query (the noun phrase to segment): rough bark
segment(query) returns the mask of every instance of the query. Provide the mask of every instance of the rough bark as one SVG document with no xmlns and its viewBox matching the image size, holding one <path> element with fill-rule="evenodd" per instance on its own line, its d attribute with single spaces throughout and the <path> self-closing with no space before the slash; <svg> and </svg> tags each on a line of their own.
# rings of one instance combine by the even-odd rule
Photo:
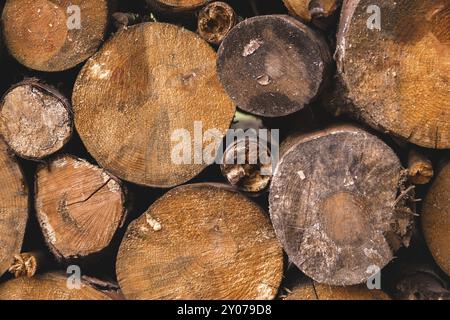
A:
<svg viewBox="0 0 450 320">
<path fill-rule="evenodd" d="M 198 14 L 198 32 L 201 37 L 210 43 L 215 45 L 219 45 L 230 30 L 234 27 L 237 22 L 238 18 L 235 12 L 231 6 L 224 2 L 216 1 L 205 6 Z"/>
<path fill-rule="evenodd" d="M 365 282 L 373 273 L 369 270 L 381 269 L 392 259 L 395 251 L 403 244 L 407 246 L 409 242 L 413 220 L 413 213 L 404 205 L 410 188 L 404 190 L 405 173 L 396 155 L 389 147 L 376 137 L 360 129 L 349 126 L 338 126 L 323 131 L 291 139 L 282 148 L 282 155 L 271 183 L 269 200 L 271 217 L 276 233 L 291 261 L 308 276 L 318 282 L 333 285 L 353 285 Z"/>
<path fill-rule="evenodd" d="M 47 273 L 42 275 L 38 275 L 31 278 L 22 277 L 4 282 L 0 284 L 0 300 L 111 300 L 111 298 L 106 294 L 94 288 L 87 281 L 82 281 L 81 289 L 69 289 L 67 285 L 68 275 L 57 273 Z"/>
<path fill-rule="evenodd" d="M 284 15 L 271 15 L 254 17 L 243 21 L 231 30 L 225 38 L 219 49 L 217 66 L 220 79 L 227 92 L 239 107 L 245 111 L 259 115 L 269 117 L 283 116 L 296 112 L 315 99 L 328 78 L 331 55 L 324 39 L 317 33 L 294 18 Z"/>
<path fill-rule="evenodd" d="M 55 255 L 57 259 L 68 260 L 86 257 L 93 254 L 102 252 L 109 244 L 114 234 L 122 224 L 126 214 L 124 195 L 120 181 L 102 169 L 91 164 L 84 160 L 69 156 L 61 156 L 51 161 L 48 165 L 41 165 L 36 174 L 35 203 L 37 216 L 46 241 L 50 249 Z"/>
<path fill-rule="evenodd" d="M 441 169 L 426 196 L 423 205 L 421 219 L 423 232 L 428 246 L 435 260 L 444 272 L 450 275 L 450 196 L 450 162 L 448 162 Z"/>
<path fill-rule="evenodd" d="M 448 75 L 450 71 L 450 51 L 448 27 L 450 23 L 450 3 L 446 0 L 429 1 L 415 0 L 392 1 L 388 0 L 345 0 L 337 38 L 337 49 L 336 56 L 339 75 L 349 99 L 354 106 L 352 113 L 375 128 L 401 137 L 415 144 L 425 147 L 441 149 L 450 147 L 450 110 L 448 106 L 450 95 L 448 88 Z M 381 25 L 377 26 L 374 19 L 376 12 L 366 13 L 373 6 L 380 8 Z"/>
<path fill-rule="evenodd" d="M 410 181 L 414 184 L 420 185 L 429 183 L 433 177 L 434 173 L 433 166 L 431 161 L 426 154 L 415 148 L 410 150 L 408 160 L 408 174 Z"/>
<path fill-rule="evenodd" d="M 191 157 L 190 163 L 174 163 L 172 157 L 174 148 L 182 142 L 172 137 L 174 133 L 182 131 L 189 134 L 188 139 L 195 140 L 194 129 L 195 123 L 201 123 L 204 132 L 210 129 L 218 129 L 223 135 L 229 127 L 235 111 L 235 107 L 222 88 L 218 80 L 215 67 L 216 55 L 213 49 L 197 35 L 185 29 L 162 23 L 144 23 L 120 32 L 105 45 L 102 50 L 90 59 L 79 75 L 73 92 L 73 104 L 76 128 L 88 150 L 101 165 L 120 178 L 139 184 L 158 187 L 170 187 L 181 184 L 193 178 L 205 168 L 206 164 Z M 184 149 L 191 148 L 191 154 L 203 151 L 210 142 L 204 141 L 198 145 L 188 140 Z"/>
<path fill-rule="evenodd" d="M 28 219 L 28 192 L 21 169 L 9 152 L 5 143 L 0 138 L 0 276 L 7 271 L 14 259 L 14 255 L 20 253 L 24 236 L 26 224 Z"/>
<path fill-rule="evenodd" d="M 71 139 L 73 128 L 73 119 L 70 105 L 66 98 L 55 89 L 42 83 L 35 79 L 29 79 L 13 86 L 4 96 L 0 104 L 0 132 L 9 146 L 15 153 L 21 157 L 34 160 L 46 157 L 60 150 Z"/>
<path fill-rule="evenodd" d="M 96 0 L 8 0 L 3 11 L 2 20 L 5 43 L 12 56 L 22 64 L 32 69 L 43 71 L 62 71 L 73 67 L 84 61 L 97 51 L 106 35 L 111 4 L 115 1 Z M 81 25 L 77 25 L 75 19 L 77 12 L 74 5 L 79 7 Z"/>
<path fill-rule="evenodd" d="M 149 210 L 129 226 L 119 251 L 116 264 L 117 278 L 125 296 L 129 299 L 274 299 L 282 278 L 283 266 L 283 255 L 270 223 L 261 208 L 242 195 L 224 186 L 209 184 L 196 184 L 179 187 L 170 191 L 151 206 Z"/>
</svg>

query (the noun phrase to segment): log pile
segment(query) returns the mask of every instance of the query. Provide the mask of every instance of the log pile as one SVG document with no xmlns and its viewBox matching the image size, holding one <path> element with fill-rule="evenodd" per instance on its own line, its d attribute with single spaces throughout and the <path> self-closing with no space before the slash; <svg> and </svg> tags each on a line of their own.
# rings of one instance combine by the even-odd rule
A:
<svg viewBox="0 0 450 320">
<path fill-rule="evenodd" d="M 240 1 L 176 0 L 61 0 L 0 0 L 0 201 L 0 299 L 93 300 L 128 299 L 337 300 L 450 299 L 450 153 L 450 38 L 450 3 L 446 0 L 290 0 Z"/>
</svg>

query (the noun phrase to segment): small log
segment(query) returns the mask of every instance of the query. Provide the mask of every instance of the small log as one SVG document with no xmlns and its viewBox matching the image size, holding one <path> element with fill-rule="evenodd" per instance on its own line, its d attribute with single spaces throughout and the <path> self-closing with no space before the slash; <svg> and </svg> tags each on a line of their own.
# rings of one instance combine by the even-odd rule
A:
<svg viewBox="0 0 450 320">
<path fill-rule="evenodd" d="M 422 228 L 426 242 L 435 260 L 443 271 L 450 275 L 450 196 L 450 162 L 448 162 L 441 169 L 426 196 L 424 200 L 421 217 Z"/>
<path fill-rule="evenodd" d="M 193 11 L 201 7 L 206 4 L 212 0 L 146 0 L 147 5 L 153 10 L 160 12 L 167 12 L 171 13 L 178 12 L 186 12 Z"/>
<path fill-rule="evenodd" d="M 405 204 L 410 187 L 405 190 L 405 173 L 397 156 L 386 144 L 374 136 L 358 128 L 342 125 L 319 132 L 292 138 L 287 144 L 282 146 L 282 154 L 271 183 L 269 200 L 271 217 L 276 233 L 291 261 L 308 276 L 318 282 L 333 285 L 355 285 L 365 282 L 372 275 L 370 270 L 381 269 L 393 259 L 393 255 L 402 244 L 408 247 L 413 223 L 413 213 Z"/>
<path fill-rule="evenodd" d="M 392 134 L 424 147 L 440 149 L 450 148 L 450 110 L 448 106 L 450 95 L 448 88 L 448 75 L 450 71 L 450 49 L 448 33 L 450 2 L 446 0 L 427 1 L 419 0 L 345 0 L 343 6 L 337 41 L 336 55 L 338 72 L 347 96 L 354 106 L 353 114 L 375 128 Z"/>
<path fill-rule="evenodd" d="M 69 260 L 86 257 L 93 254 L 102 252 L 109 244 L 117 230 L 121 226 L 126 215 L 124 194 L 120 181 L 102 169 L 91 164 L 84 160 L 72 156 L 64 155 L 53 160 L 47 165 L 43 165 L 38 168 L 36 175 L 35 202 L 37 217 L 48 245 L 53 254 L 60 260 Z"/>
<path fill-rule="evenodd" d="M 212 184 L 196 184 L 182 186 L 171 190 L 153 204 L 147 212 L 130 224 L 119 250 L 116 264 L 117 278 L 126 298 L 131 299 L 272 299 L 276 296 L 283 272 L 283 255 L 269 221 L 260 207 L 239 193 L 223 186 Z"/>
<path fill-rule="evenodd" d="M 238 18 L 235 12 L 231 6 L 224 2 L 216 1 L 205 6 L 198 14 L 198 32 L 201 37 L 210 43 L 218 46 L 231 29 L 236 25 Z"/>
<path fill-rule="evenodd" d="M 435 273 L 429 270 L 416 270 L 416 272 L 408 274 L 399 281 L 396 285 L 396 298 L 403 300 L 450 300 L 450 292 L 445 281 Z"/>
<path fill-rule="evenodd" d="M 2 19 L 5 43 L 12 56 L 22 64 L 32 69 L 43 71 L 62 71 L 73 67 L 84 61 L 97 51 L 106 35 L 111 4 L 114 1 L 102 0 L 61 0 L 56 2 L 48 0 L 8 0 L 3 11 Z"/>
<path fill-rule="evenodd" d="M 221 166 L 222 173 L 229 183 L 240 190 L 254 195 L 258 195 L 267 190 L 271 180 L 272 168 L 271 154 L 266 141 L 262 141 L 258 138 L 248 138 L 244 137 L 235 141 L 226 148 Z"/>
<path fill-rule="evenodd" d="M 49 264 L 49 260 L 45 253 L 36 251 L 38 252 L 26 252 L 14 255 L 14 260 L 13 264 L 9 267 L 8 271 L 13 274 L 16 278 L 21 277 L 32 277 L 38 272 L 42 272 Z"/>
<path fill-rule="evenodd" d="M 22 277 L 4 282 L 0 284 L 0 300 L 111 300 L 111 298 L 106 294 L 92 287 L 88 282 L 81 280 L 81 289 L 71 289 L 67 286 L 68 276 L 61 273 L 47 273 L 42 275 L 37 275 L 31 278 Z"/>
<path fill-rule="evenodd" d="M 28 79 L 13 86 L 5 95 L 0 103 L 0 131 L 9 147 L 19 156 L 27 159 L 36 160 L 44 158 L 62 149 L 72 136 L 73 126 L 73 119 L 70 105 L 66 98 L 54 88 L 44 84 L 35 79 Z"/>
<path fill-rule="evenodd" d="M 333 15 L 342 3 L 342 0 L 283 0 L 283 2 L 288 9 L 291 14 L 297 17 L 306 22 L 315 22 L 319 19 L 327 18 Z"/>
<path fill-rule="evenodd" d="M 219 49 L 217 66 L 220 79 L 225 89 L 239 107 L 245 111 L 262 116 L 271 117 L 283 116 L 296 112 L 315 99 L 328 78 L 331 55 L 324 39 L 317 33 L 297 20 L 287 15 L 270 15 L 250 18 L 240 23 L 230 31 L 223 41 Z"/>
<path fill-rule="evenodd" d="M 21 169 L 14 158 L 10 155 L 6 145 L 0 137 L 0 277 L 7 271 L 14 259 L 14 255 L 20 253 L 23 241 L 26 226 L 28 218 L 28 192 Z"/>
<path fill-rule="evenodd" d="M 368 289 L 365 285 L 357 285 L 345 287 L 331 286 L 315 282 L 310 280 L 306 280 L 288 291 L 287 295 L 284 298 L 284 300 L 392 300 L 389 296 L 381 290 L 374 289 L 372 290 Z"/>
<path fill-rule="evenodd" d="M 409 180 L 414 184 L 419 185 L 428 184 L 432 179 L 434 174 L 433 167 L 431 160 L 422 152 L 415 148 L 410 150 L 408 160 L 408 172 Z"/>
<path fill-rule="evenodd" d="M 198 144 L 198 131 L 195 127 L 196 123 L 201 125 L 203 133 L 209 130 L 220 131 L 219 140 L 229 127 L 235 112 L 235 107 L 219 83 L 216 71 L 216 53 L 204 40 L 194 33 L 173 25 L 162 23 L 144 23 L 129 28 L 118 33 L 93 57 L 87 62 L 78 77 L 73 94 L 73 104 L 76 128 L 88 150 L 101 166 L 120 178 L 138 184 L 157 187 L 171 187 L 184 183 L 199 174 L 207 165 L 202 159 L 198 159 L 194 154 L 202 153 L 211 142 L 201 136 Z M 182 143 L 184 152 L 191 156 L 186 162 L 174 163 L 173 154 Z M 173 134 L 181 131 L 180 137 L 173 138 Z"/>
</svg>

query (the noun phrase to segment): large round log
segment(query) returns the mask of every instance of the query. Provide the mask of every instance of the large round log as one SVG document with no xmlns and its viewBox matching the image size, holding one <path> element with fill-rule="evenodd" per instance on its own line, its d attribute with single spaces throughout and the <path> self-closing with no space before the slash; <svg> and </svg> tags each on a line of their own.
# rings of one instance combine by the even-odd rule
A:
<svg viewBox="0 0 450 320">
<path fill-rule="evenodd" d="M 5 43 L 12 56 L 22 64 L 32 69 L 43 71 L 61 71 L 71 68 L 84 61 L 98 50 L 106 35 L 111 4 L 114 1 L 101 0 L 8 0 L 3 10 L 2 21 Z"/>
<path fill-rule="evenodd" d="M 318 282 L 333 285 L 352 285 L 362 283 L 393 259 L 395 251 L 403 244 L 409 245 L 414 214 L 405 206 L 406 189 L 403 193 L 406 175 L 397 156 L 386 144 L 374 136 L 360 129 L 349 126 L 338 126 L 320 132 L 293 138 L 282 148 L 282 156 L 275 172 L 270 189 L 270 214 L 276 233 L 291 261 L 307 275 Z"/>
<path fill-rule="evenodd" d="M 149 210 L 129 226 L 119 250 L 116 264 L 117 278 L 125 296 L 130 299 L 272 299 L 276 296 L 283 272 L 283 256 L 269 220 L 258 206 L 241 194 L 226 187 L 208 184 L 185 185 L 173 189 L 151 206 Z"/>
<path fill-rule="evenodd" d="M 450 275 L 450 162 L 447 162 L 442 168 L 437 176 L 424 200 L 421 218 L 423 232 L 428 246 L 434 258 L 443 271 Z"/>
<path fill-rule="evenodd" d="M 203 151 L 211 142 L 203 138 L 202 134 L 213 128 L 221 136 L 225 134 L 233 118 L 235 107 L 219 83 L 215 67 L 216 55 L 213 49 L 197 35 L 185 29 L 173 25 L 161 23 L 144 23 L 120 32 L 103 46 L 102 50 L 91 58 L 86 64 L 79 75 L 73 93 L 73 103 L 76 127 L 86 147 L 100 165 L 120 178 L 139 184 L 158 187 L 170 187 L 181 184 L 193 178 L 206 167 L 205 161 L 193 155 L 199 153 L 203 158 Z M 173 154 L 179 144 L 190 157 L 181 163 L 173 160 Z M 173 133 L 185 133 L 174 138 Z"/>
<path fill-rule="evenodd" d="M 450 148 L 450 110 L 447 105 L 450 100 L 449 82 L 450 66 L 450 40 L 449 36 L 450 14 L 450 2 L 446 0 L 427 1 L 419 0 L 345 0 L 337 40 L 337 50 L 336 55 L 339 75 L 343 84 L 343 91 L 347 91 L 347 97 L 353 104 L 352 113 L 377 129 L 396 135 L 421 146 L 441 149 Z"/>
<path fill-rule="evenodd" d="M 10 266 L 14 259 L 14 255 L 20 253 L 23 241 L 26 226 L 28 218 L 28 190 L 26 186 L 22 172 L 18 164 L 10 154 L 5 142 L 0 137 L 0 277 Z"/>
<path fill-rule="evenodd" d="M 267 117 L 285 116 L 301 109 L 318 95 L 328 77 L 331 55 L 324 39 L 317 33 L 297 20 L 287 15 L 271 15 L 254 17 L 243 21 L 233 28 L 224 39 L 219 49 L 217 66 L 221 82 L 229 94 L 238 106 L 245 111 Z"/>
</svg>

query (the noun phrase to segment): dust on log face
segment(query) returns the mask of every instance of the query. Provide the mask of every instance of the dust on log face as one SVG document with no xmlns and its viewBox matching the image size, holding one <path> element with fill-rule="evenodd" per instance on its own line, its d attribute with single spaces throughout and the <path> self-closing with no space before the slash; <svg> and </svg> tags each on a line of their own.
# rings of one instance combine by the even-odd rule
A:
<svg viewBox="0 0 450 320">
<path fill-rule="evenodd" d="M 23 158 L 34 159 L 40 159 L 59 151 L 68 141 L 72 134 L 73 122 L 69 105 L 65 99 L 55 91 L 35 81 L 28 81 L 17 85 L 8 92 L 0 103 L 0 131 L 7 143 L 14 152 Z"/>
<path fill-rule="evenodd" d="M 221 186 L 204 184 L 181 186 L 170 191 L 150 207 L 148 211 L 130 225 L 119 250 L 116 267 L 119 284 L 125 296 L 129 299 L 274 299 L 282 278 L 283 266 L 283 255 L 272 228 L 262 209 L 241 194 Z"/>
<path fill-rule="evenodd" d="M 301 109 L 316 97 L 327 75 L 328 65 L 331 58 L 327 45 L 321 37 L 306 26 L 292 17 L 280 15 L 254 17 L 243 21 L 233 28 L 224 39 L 219 50 L 219 56 L 217 64 L 220 79 L 228 93 L 240 108 L 248 112 L 263 116 L 271 117 L 288 115 Z"/>
<path fill-rule="evenodd" d="M 0 285 L 0 300 L 111 300 L 108 296 L 100 291 L 95 289 L 87 284 L 82 282 L 80 289 L 69 289 L 67 285 L 68 280 L 66 275 L 57 273 L 45 273 L 47 274 L 37 275 L 31 278 L 23 277 L 7 281 L 1 284 Z"/>
<path fill-rule="evenodd" d="M 199 147 L 194 145 L 194 130 L 195 122 L 201 123 L 203 132 L 214 128 L 225 134 L 233 118 L 235 107 L 219 83 L 215 67 L 216 55 L 212 48 L 196 34 L 176 26 L 160 23 L 144 23 L 120 32 L 86 63 L 76 82 L 73 97 L 76 127 L 88 150 L 101 165 L 120 178 L 139 184 L 160 187 L 170 187 L 186 182 L 198 174 L 207 165 L 203 164 L 195 164 L 191 156 L 191 164 L 173 162 L 172 152 L 175 147 L 186 141 L 186 134 L 172 137 L 175 132 L 187 133 L 187 141 L 183 150 L 198 151 Z M 206 147 L 210 142 L 205 140 L 202 145 Z"/>
<path fill-rule="evenodd" d="M 346 1 L 341 19 L 337 53 L 338 68 L 341 76 L 349 92 L 349 97 L 356 106 L 356 112 L 367 122 L 373 126 L 390 132 L 421 146 L 435 148 L 450 148 L 450 110 L 448 106 L 450 99 L 449 83 L 450 79 L 450 3 L 446 0 L 427 1 L 417 0 L 390 1 L 386 0 L 351 0 Z M 380 29 L 368 29 L 368 23 L 373 26 L 375 13 L 367 13 L 367 8 L 372 5 L 380 7 L 381 19 Z"/>
<path fill-rule="evenodd" d="M 49 247 L 58 259 L 69 259 L 83 257 L 99 252 L 108 246 L 113 236 L 123 220 L 125 214 L 124 199 L 120 183 L 112 176 L 102 169 L 95 166 L 84 160 L 69 156 L 63 156 L 55 159 L 47 166 L 42 166 L 38 169 L 36 177 L 36 195 L 35 204 L 38 219 Z"/>
<path fill-rule="evenodd" d="M 401 243 L 408 244 L 413 215 L 408 210 L 398 210 L 396 198 L 399 187 L 402 183 L 402 168 L 399 160 L 392 150 L 379 139 L 359 129 L 348 126 L 340 126 L 310 136 L 298 138 L 283 155 L 275 171 L 270 190 L 270 214 L 276 233 L 289 257 L 304 273 L 318 282 L 333 285 L 352 285 L 362 283 L 375 273 L 374 267 L 381 269 L 393 258 L 393 252 L 397 250 Z"/>
<path fill-rule="evenodd" d="M 82 62 L 95 53 L 103 41 L 107 29 L 109 4 L 107 0 L 8 0 L 5 6 L 2 18 L 5 43 L 12 56 L 22 64 L 33 69 L 43 71 L 62 71 L 73 67 Z"/>
<path fill-rule="evenodd" d="M 443 271 L 450 275 L 450 188 L 450 161 L 442 168 L 424 200 L 423 208 L 421 218 L 424 235 L 428 246 L 434 258 Z"/>
<path fill-rule="evenodd" d="M 6 144 L 0 138 L 0 277 L 9 267 L 14 259 L 14 255 L 20 253 L 24 236 L 26 224 L 28 217 L 28 193 L 21 170 L 16 162 L 9 154 Z"/>
</svg>

